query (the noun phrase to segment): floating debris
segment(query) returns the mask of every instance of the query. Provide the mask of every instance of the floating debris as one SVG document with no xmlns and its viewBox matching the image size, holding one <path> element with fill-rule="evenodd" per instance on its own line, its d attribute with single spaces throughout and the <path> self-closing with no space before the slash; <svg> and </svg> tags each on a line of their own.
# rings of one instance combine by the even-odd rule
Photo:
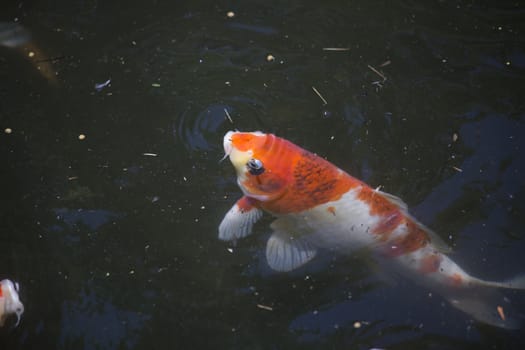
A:
<svg viewBox="0 0 525 350">
<path fill-rule="evenodd" d="M 268 62 L 272 62 L 276 59 L 275 58 L 272 54 L 268 54 L 266 58 L 266 59 Z"/>
<path fill-rule="evenodd" d="M 233 18 L 235 17 L 235 13 L 232 11 L 228 11 L 226 15 L 228 19 L 229 18 Z"/>
<path fill-rule="evenodd" d="M 86 139 L 86 135 L 84 134 L 79 134 L 78 137 L 79 141 L 80 139 L 81 141 Z"/>
<path fill-rule="evenodd" d="M 361 322 L 357 321 L 355 323 L 354 321 L 353 327 L 357 329 L 361 328 L 362 325 Z"/>
<path fill-rule="evenodd" d="M 384 67 L 387 66 L 391 64 L 391 62 L 392 61 L 388 60 L 386 61 L 381 64 L 380 63 L 380 67 Z"/>
<path fill-rule="evenodd" d="M 162 86 L 158 83 L 152 83 L 151 86 L 157 88 L 161 87 Z"/>
<path fill-rule="evenodd" d="M 11 134 L 12 133 L 12 129 L 10 128 L 5 128 L 4 131 L 6 134 Z"/>
<path fill-rule="evenodd" d="M 273 308 L 272 307 L 260 304 L 257 304 L 257 307 L 261 309 L 269 311 L 273 311 Z"/>
<path fill-rule="evenodd" d="M 94 87 L 96 91 L 100 91 L 106 87 L 110 85 L 111 81 L 111 79 L 108 79 L 108 80 L 102 83 L 96 83 Z"/>
<path fill-rule="evenodd" d="M 312 87 L 313 91 L 319 96 L 322 101 L 323 101 L 324 105 L 327 105 L 328 103 L 327 101 L 313 85 Z"/>
<path fill-rule="evenodd" d="M 504 322 L 506 319 L 504 312 L 503 307 L 499 306 L 497 306 L 497 311 L 500 317 Z"/>
<path fill-rule="evenodd" d="M 227 117 L 231 124 L 233 124 L 233 121 L 227 109 L 225 108 L 224 107 L 224 111 Z"/>
<path fill-rule="evenodd" d="M 459 137 L 457 133 L 454 133 L 452 136 L 452 141 L 455 142 L 457 141 Z"/>
<path fill-rule="evenodd" d="M 368 68 L 371 70 L 383 79 L 383 81 L 384 83 L 387 79 L 385 75 L 375 68 L 373 66 L 369 65 L 368 64 Z"/>
<path fill-rule="evenodd" d="M 156 157 L 159 155 L 155 153 L 150 153 L 146 152 L 141 155 L 145 156 Z"/>
<path fill-rule="evenodd" d="M 347 47 L 326 47 L 322 49 L 324 50 L 323 51 L 336 51 L 343 52 L 348 51 L 351 49 Z"/>
<path fill-rule="evenodd" d="M 463 172 L 464 171 L 460 168 L 453 166 L 452 167 L 453 169 L 459 172 Z"/>
</svg>

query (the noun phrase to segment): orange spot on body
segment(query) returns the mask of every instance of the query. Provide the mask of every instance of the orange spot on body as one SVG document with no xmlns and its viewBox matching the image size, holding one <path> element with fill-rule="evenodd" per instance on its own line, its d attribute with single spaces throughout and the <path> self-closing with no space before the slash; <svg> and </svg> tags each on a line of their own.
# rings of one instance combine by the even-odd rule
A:
<svg viewBox="0 0 525 350">
<path fill-rule="evenodd" d="M 367 203 L 370 207 L 370 215 L 387 215 L 394 212 L 399 210 L 398 206 L 373 189 L 367 186 L 363 186 L 358 194 L 358 198 L 363 201 Z"/>
<path fill-rule="evenodd" d="M 407 254 L 419 249 L 425 247 L 430 241 L 429 237 L 426 231 L 412 221 L 407 221 L 405 225 L 406 225 L 406 232 L 398 237 L 396 237 L 388 242 L 388 249 L 386 254 L 391 257 L 395 257 Z"/>
<path fill-rule="evenodd" d="M 463 280 L 462 276 L 458 273 L 456 273 L 452 275 L 449 280 L 451 284 L 455 286 L 459 286 L 462 285 L 463 281 Z"/>
<path fill-rule="evenodd" d="M 3 297 L 3 293 L 1 285 L 0 288 L 0 297 Z"/>
<path fill-rule="evenodd" d="M 327 208 L 327 211 L 334 215 L 334 216 L 336 215 L 336 211 L 335 207 L 331 206 Z"/>
<path fill-rule="evenodd" d="M 431 254 L 422 258 L 420 262 L 420 264 L 419 271 L 423 273 L 432 273 L 437 272 L 439 268 L 442 260 L 443 259 L 441 255 L 437 254 Z"/>
<path fill-rule="evenodd" d="M 391 212 L 386 214 L 377 225 L 373 228 L 372 233 L 376 234 L 381 236 L 380 241 L 386 241 L 390 235 L 399 225 L 405 221 L 405 216 L 398 210 L 396 209 Z"/>
</svg>

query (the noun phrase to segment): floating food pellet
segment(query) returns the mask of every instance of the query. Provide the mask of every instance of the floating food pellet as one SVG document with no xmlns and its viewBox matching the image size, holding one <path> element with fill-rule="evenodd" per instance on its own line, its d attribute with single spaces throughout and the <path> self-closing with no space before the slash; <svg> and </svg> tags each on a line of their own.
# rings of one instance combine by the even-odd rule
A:
<svg viewBox="0 0 525 350">
<path fill-rule="evenodd" d="M 28 53 L 28 57 L 34 57 L 35 55 L 35 53 L 31 51 Z"/>
<path fill-rule="evenodd" d="M 4 132 L 7 134 L 11 134 L 12 133 L 12 129 L 10 128 L 5 128 Z"/>
<path fill-rule="evenodd" d="M 452 137 L 453 142 L 456 142 L 458 139 L 459 138 L 457 133 L 454 133 Z"/>
<path fill-rule="evenodd" d="M 268 54 L 266 58 L 267 61 L 270 62 L 271 62 L 275 60 L 275 58 L 272 54 Z"/>
<path fill-rule="evenodd" d="M 235 13 L 232 11 L 228 11 L 227 14 L 226 14 L 228 18 L 231 18 L 235 17 Z"/>
<path fill-rule="evenodd" d="M 361 323 L 357 321 L 355 323 L 354 321 L 353 327 L 357 329 L 361 327 Z"/>
<path fill-rule="evenodd" d="M 84 140 L 86 137 L 86 135 L 84 134 L 80 134 L 78 137 L 79 140 Z"/>
</svg>

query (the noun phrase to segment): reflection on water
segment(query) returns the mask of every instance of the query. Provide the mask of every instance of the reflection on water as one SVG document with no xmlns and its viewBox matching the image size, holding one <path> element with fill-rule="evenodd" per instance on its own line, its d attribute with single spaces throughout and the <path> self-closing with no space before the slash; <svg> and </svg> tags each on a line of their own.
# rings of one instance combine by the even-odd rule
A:
<svg viewBox="0 0 525 350">
<path fill-rule="evenodd" d="M 41 1 L 36 4 L 11 0 L 1 6 L 0 21 L 21 23 L 32 34 L 31 41 L 40 51 L 61 59 L 49 61 L 58 84 L 51 86 L 45 74 L 15 49 L 0 46 L 0 152 L 3 158 L 0 233 L 0 277 L 19 281 L 26 311 L 18 329 L 0 332 L 0 348 L 78 349 L 157 348 L 306 348 L 407 349 L 522 348 L 521 334 L 478 325 L 427 291 L 384 276 L 363 258 L 326 256 L 290 274 L 270 272 L 263 257 L 269 218 L 256 227 L 256 234 L 234 247 L 217 240 L 217 225 L 239 194 L 231 165 L 221 162 L 223 133 L 231 129 L 273 131 L 323 156 L 350 173 L 406 200 L 413 214 L 456 248 L 454 258 L 471 273 L 496 281 L 524 272 L 524 162 L 522 157 L 524 126 L 522 87 L 525 67 L 523 7 L 519 4 L 480 5 L 461 1 L 428 3 L 406 1 L 381 4 L 373 2 L 276 2 L 225 3 L 160 1 L 154 2 Z M 525 313 L 525 294 L 509 291 L 506 296 L 517 313 Z M 95 92 L 93 85 L 110 79 L 112 85 Z M 326 105 L 311 87 L 322 93 Z M 344 51 L 327 51 L 322 48 L 340 48 Z"/>
</svg>

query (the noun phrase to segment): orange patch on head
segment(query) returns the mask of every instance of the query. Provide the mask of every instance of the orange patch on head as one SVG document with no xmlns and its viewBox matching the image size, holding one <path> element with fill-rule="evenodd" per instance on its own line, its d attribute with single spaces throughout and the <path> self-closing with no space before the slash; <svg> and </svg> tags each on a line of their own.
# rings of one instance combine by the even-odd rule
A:
<svg viewBox="0 0 525 350">
<path fill-rule="evenodd" d="M 439 268 L 442 260 L 443 258 L 441 255 L 437 254 L 432 254 L 425 256 L 420 262 L 419 271 L 423 273 L 432 273 L 437 272 Z"/>
<path fill-rule="evenodd" d="M 287 153 L 282 154 L 281 161 L 286 168 L 289 178 L 286 187 L 286 192 L 273 201 L 263 202 L 263 207 L 270 212 L 283 214 L 303 211 L 328 202 L 340 199 L 342 195 L 352 188 L 358 186 L 361 182 L 345 173 L 329 162 L 282 139 L 276 139 L 284 144 L 282 147 L 286 147 Z M 272 168 L 268 167 L 268 171 L 276 171 Z"/>
<path fill-rule="evenodd" d="M 257 160 L 265 169 L 260 173 L 250 172 L 247 165 L 240 181 L 242 187 L 246 194 L 261 200 L 260 207 L 275 214 L 284 214 L 303 211 L 328 202 L 337 200 L 351 188 L 363 184 L 324 159 L 299 147 L 288 141 L 270 134 L 256 133 L 242 133 L 238 132 L 230 134 L 231 146 L 238 152 L 249 152 L 247 157 Z"/>
<path fill-rule="evenodd" d="M 331 206 L 327 208 L 327 211 L 334 215 L 334 216 L 336 215 L 336 211 L 335 207 Z"/>
<path fill-rule="evenodd" d="M 231 141 L 233 146 L 240 151 L 247 151 L 253 149 L 259 149 L 264 148 L 266 142 L 270 140 L 267 139 L 274 137 L 274 136 L 270 134 L 254 133 L 246 133 L 239 132 L 231 134 Z"/>
</svg>

